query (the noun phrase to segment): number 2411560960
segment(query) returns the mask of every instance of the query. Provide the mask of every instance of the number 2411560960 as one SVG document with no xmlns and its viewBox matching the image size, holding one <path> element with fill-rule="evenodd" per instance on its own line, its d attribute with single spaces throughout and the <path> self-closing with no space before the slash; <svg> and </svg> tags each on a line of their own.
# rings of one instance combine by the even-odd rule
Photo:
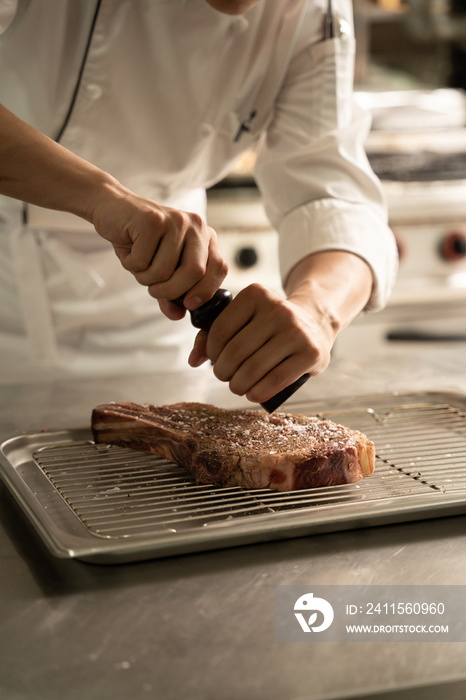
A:
<svg viewBox="0 0 466 700">
<path fill-rule="evenodd" d="M 442 614 L 446 611 L 443 603 L 429 603 L 425 602 L 421 603 L 401 602 L 396 603 L 366 603 L 366 610 L 364 611 L 356 605 L 346 605 L 346 611 L 348 615 L 364 612 L 367 614 L 398 614 L 402 615 L 411 614 L 415 615 L 424 614 L 424 615 L 431 614 L 431 615 Z"/>
</svg>

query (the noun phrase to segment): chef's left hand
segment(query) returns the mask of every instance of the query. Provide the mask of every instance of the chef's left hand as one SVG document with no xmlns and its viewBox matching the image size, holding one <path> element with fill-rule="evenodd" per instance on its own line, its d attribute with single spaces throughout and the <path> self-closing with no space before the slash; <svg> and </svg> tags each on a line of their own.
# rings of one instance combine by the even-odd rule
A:
<svg viewBox="0 0 466 700">
<path fill-rule="evenodd" d="M 314 254 L 297 266 L 290 276 L 286 289 L 290 295 L 285 299 L 260 284 L 253 284 L 242 290 L 215 320 L 208 334 L 202 331 L 198 335 L 188 363 L 195 367 L 210 359 L 214 365 L 214 374 L 220 380 L 228 382 L 232 392 L 255 402 L 263 403 L 306 373 L 312 376 L 323 372 L 329 364 L 331 348 L 340 329 L 347 325 L 362 309 L 367 302 L 372 286 L 372 275 L 369 267 L 362 259 L 350 253 L 335 251 Z"/>
<path fill-rule="evenodd" d="M 307 372 L 313 375 L 323 371 L 328 366 L 334 334 L 316 322 L 298 303 L 284 299 L 270 290 L 258 284 L 254 284 L 241 291 L 216 320 L 208 334 L 201 331 L 198 335 L 189 361 L 192 366 L 196 366 L 209 358 L 214 364 L 214 374 L 219 380 L 228 382 L 232 392 L 256 402 L 262 402 L 270 398 Z"/>
</svg>

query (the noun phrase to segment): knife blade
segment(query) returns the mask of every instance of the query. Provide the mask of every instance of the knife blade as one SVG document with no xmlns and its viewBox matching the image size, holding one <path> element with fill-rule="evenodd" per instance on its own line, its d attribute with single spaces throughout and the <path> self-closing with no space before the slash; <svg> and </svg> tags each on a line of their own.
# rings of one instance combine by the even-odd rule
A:
<svg viewBox="0 0 466 700">
<path fill-rule="evenodd" d="M 233 299 L 232 295 L 227 289 L 219 288 L 210 300 L 195 310 L 189 311 L 192 325 L 200 330 L 209 331 L 214 321 Z M 298 390 L 309 378 L 310 374 L 303 374 L 300 378 L 284 389 L 266 401 L 260 404 L 270 415 Z M 184 295 L 172 301 L 180 307 L 184 309 Z"/>
</svg>

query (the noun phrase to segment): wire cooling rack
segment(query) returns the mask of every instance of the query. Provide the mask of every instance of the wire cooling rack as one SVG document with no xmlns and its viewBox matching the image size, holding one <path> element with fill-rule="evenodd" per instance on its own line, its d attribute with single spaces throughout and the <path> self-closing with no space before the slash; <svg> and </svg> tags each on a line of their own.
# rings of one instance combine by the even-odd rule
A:
<svg viewBox="0 0 466 700">
<path fill-rule="evenodd" d="M 466 512 L 466 395 L 452 392 L 433 392 L 421 394 L 387 394 L 316 404 L 295 404 L 286 408 L 289 412 L 313 415 L 318 412 L 326 418 L 363 432 L 376 444 L 376 462 L 374 474 L 359 483 L 282 493 L 266 489 L 224 488 L 196 484 L 186 470 L 158 457 L 115 446 L 93 444 L 88 430 L 50 432 L 12 438 L 2 445 L 0 472 L 55 556 L 79 558 L 100 563 L 127 561 L 261 541 Z"/>
</svg>

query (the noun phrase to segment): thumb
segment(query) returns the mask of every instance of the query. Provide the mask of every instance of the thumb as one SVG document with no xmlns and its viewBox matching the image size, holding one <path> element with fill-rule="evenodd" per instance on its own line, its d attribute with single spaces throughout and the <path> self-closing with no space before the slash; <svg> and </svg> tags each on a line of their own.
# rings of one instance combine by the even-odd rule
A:
<svg viewBox="0 0 466 700">
<path fill-rule="evenodd" d="M 188 359 L 189 365 L 193 367 L 198 367 L 200 366 L 209 359 L 206 352 L 206 349 L 208 333 L 201 330 L 197 335 L 194 344 L 193 348 Z"/>
<path fill-rule="evenodd" d="M 125 264 L 128 258 L 131 254 L 131 245 L 127 245 L 125 246 L 112 244 L 116 255 L 125 269 L 128 269 Z"/>
</svg>

